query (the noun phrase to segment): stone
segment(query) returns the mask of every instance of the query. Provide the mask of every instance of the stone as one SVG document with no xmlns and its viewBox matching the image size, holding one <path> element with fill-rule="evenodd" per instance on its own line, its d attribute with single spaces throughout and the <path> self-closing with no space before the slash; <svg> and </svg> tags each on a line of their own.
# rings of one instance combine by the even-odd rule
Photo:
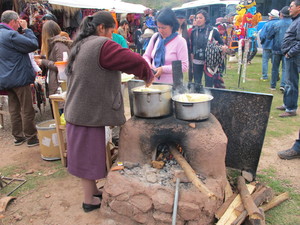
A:
<svg viewBox="0 0 300 225">
<path fill-rule="evenodd" d="M 158 189 L 154 194 L 152 198 L 153 202 L 153 203 L 155 210 L 161 211 L 167 213 L 171 213 L 173 210 L 174 192 L 173 193 L 167 192 L 168 191 L 162 189 Z"/>
<path fill-rule="evenodd" d="M 182 219 L 187 220 L 194 220 L 199 218 L 199 206 L 193 203 L 183 202 L 184 203 L 179 203 L 178 208 L 178 213 Z"/>
<path fill-rule="evenodd" d="M 152 173 L 148 173 L 146 176 L 146 180 L 150 183 L 157 183 L 157 178 L 156 174 Z"/>
<path fill-rule="evenodd" d="M 129 217 L 132 217 L 133 215 L 133 209 L 132 205 L 127 202 L 121 201 L 113 200 L 109 205 L 112 210 L 113 210 L 119 214 Z"/>
<path fill-rule="evenodd" d="M 129 199 L 129 203 L 131 204 L 141 211 L 145 213 L 152 209 L 153 206 L 152 203 L 151 199 L 148 196 L 140 194 L 138 195 L 133 196 Z"/>
<path fill-rule="evenodd" d="M 166 213 L 157 211 L 153 213 L 153 217 L 157 223 L 164 223 L 171 224 L 172 222 L 172 214 L 168 213 Z"/>
</svg>

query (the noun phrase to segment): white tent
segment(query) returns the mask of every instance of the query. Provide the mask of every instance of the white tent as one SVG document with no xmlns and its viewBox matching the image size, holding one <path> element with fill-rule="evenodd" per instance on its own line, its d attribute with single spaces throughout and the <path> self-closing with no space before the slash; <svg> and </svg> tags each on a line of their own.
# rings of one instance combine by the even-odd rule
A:
<svg viewBox="0 0 300 225">
<path fill-rule="evenodd" d="M 140 4 L 136 4 L 123 2 L 119 0 L 49 0 L 49 4 L 53 4 L 65 6 L 77 8 L 83 8 L 100 9 L 104 9 L 113 10 L 118 13 L 143 13 L 145 9 L 147 9 L 148 8 Z"/>
</svg>

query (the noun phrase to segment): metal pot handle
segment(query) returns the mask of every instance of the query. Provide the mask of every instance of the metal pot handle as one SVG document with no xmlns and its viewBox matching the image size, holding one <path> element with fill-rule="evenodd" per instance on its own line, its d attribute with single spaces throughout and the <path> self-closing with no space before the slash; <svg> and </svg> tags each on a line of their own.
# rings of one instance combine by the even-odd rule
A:
<svg viewBox="0 0 300 225">
<path fill-rule="evenodd" d="M 151 96 L 149 92 L 147 95 L 147 101 L 149 104 L 151 100 Z"/>
<path fill-rule="evenodd" d="M 195 104 L 193 103 L 182 103 L 182 106 L 185 107 L 191 107 Z"/>
</svg>

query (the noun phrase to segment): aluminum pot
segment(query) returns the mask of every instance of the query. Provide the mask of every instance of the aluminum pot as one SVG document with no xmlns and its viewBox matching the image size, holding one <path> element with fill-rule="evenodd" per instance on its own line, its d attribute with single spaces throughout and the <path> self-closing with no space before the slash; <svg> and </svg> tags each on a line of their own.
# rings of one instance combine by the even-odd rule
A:
<svg viewBox="0 0 300 225">
<path fill-rule="evenodd" d="M 175 108 L 175 116 L 177 119 L 191 121 L 195 121 L 204 120 L 208 118 L 209 118 L 210 112 L 210 107 L 211 101 L 213 98 L 213 96 L 206 94 L 190 93 L 192 94 L 185 94 L 177 95 L 172 98 L 174 102 Z M 192 98 L 189 99 L 186 97 L 187 95 Z"/>
<path fill-rule="evenodd" d="M 171 94 L 172 86 L 170 85 L 152 85 L 149 89 L 141 87 L 137 87 L 132 89 L 133 97 L 133 101 L 134 115 L 145 118 L 152 118 L 165 116 L 170 115 L 172 111 L 172 107 Z"/>
</svg>

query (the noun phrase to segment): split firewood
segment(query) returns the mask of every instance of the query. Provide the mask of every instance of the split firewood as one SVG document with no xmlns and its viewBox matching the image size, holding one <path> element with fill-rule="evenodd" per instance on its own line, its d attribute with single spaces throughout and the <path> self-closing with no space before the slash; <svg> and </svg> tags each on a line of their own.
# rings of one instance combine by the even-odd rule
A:
<svg viewBox="0 0 300 225">
<path fill-rule="evenodd" d="M 225 188 L 225 194 L 224 192 L 225 196 L 225 201 L 233 195 L 233 192 L 230 184 L 228 180 L 227 181 Z"/>
<path fill-rule="evenodd" d="M 11 200 L 17 199 L 15 198 L 17 197 L 7 196 L 0 199 L 0 213 L 5 211 L 7 206 Z"/>
<path fill-rule="evenodd" d="M 260 206 L 262 203 L 267 201 L 273 197 L 273 191 L 271 188 L 264 186 L 259 186 L 256 190 L 252 195 L 252 197 L 256 206 Z M 248 215 L 248 211 L 244 209 L 242 212 L 240 209 L 236 209 L 242 213 L 236 218 L 237 219 L 230 224 L 233 225 L 239 225 L 243 223 L 246 219 Z M 261 214 L 263 210 L 259 209 L 261 212 Z"/>
<path fill-rule="evenodd" d="M 162 161 L 164 156 L 163 153 L 160 153 L 157 158 L 156 161 Z"/>
<path fill-rule="evenodd" d="M 176 160 L 180 165 L 186 174 L 188 178 L 201 192 L 205 194 L 210 198 L 216 198 L 216 195 L 207 188 L 197 176 L 195 172 L 189 164 L 185 159 L 178 151 L 175 146 L 170 146 L 170 151 Z"/>
<path fill-rule="evenodd" d="M 235 198 L 224 213 L 216 224 L 217 225 L 230 225 L 240 214 L 240 212 L 236 210 L 236 209 L 240 207 L 244 207 L 242 202 L 240 194 L 237 194 L 237 196 Z M 248 184 L 247 186 L 249 193 L 253 193 L 253 192 L 255 189 L 255 185 L 251 184 Z"/>
<path fill-rule="evenodd" d="M 250 219 L 259 220 L 264 221 L 265 219 L 264 217 L 258 208 L 255 204 L 254 201 L 249 192 L 246 185 L 245 180 L 242 176 L 239 176 L 237 182 L 237 187 L 239 191 L 243 204 L 248 213 Z M 263 221 L 262 224 L 264 223 Z"/>
<path fill-rule="evenodd" d="M 235 199 L 236 198 L 238 194 L 236 193 L 235 193 L 232 195 L 226 200 L 216 212 L 215 215 L 216 218 L 219 219 L 223 216 L 226 211 Z"/>
<path fill-rule="evenodd" d="M 155 168 L 160 169 L 164 167 L 165 163 L 162 161 L 157 161 L 153 160 L 152 162 L 151 160 L 151 164 L 153 168 Z"/>
<path fill-rule="evenodd" d="M 277 206 L 283 202 L 289 199 L 289 194 L 290 193 L 286 192 L 281 194 L 280 195 L 273 198 L 270 202 L 266 204 L 261 207 L 264 211 L 266 211 L 276 206 Z"/>
</svg>

